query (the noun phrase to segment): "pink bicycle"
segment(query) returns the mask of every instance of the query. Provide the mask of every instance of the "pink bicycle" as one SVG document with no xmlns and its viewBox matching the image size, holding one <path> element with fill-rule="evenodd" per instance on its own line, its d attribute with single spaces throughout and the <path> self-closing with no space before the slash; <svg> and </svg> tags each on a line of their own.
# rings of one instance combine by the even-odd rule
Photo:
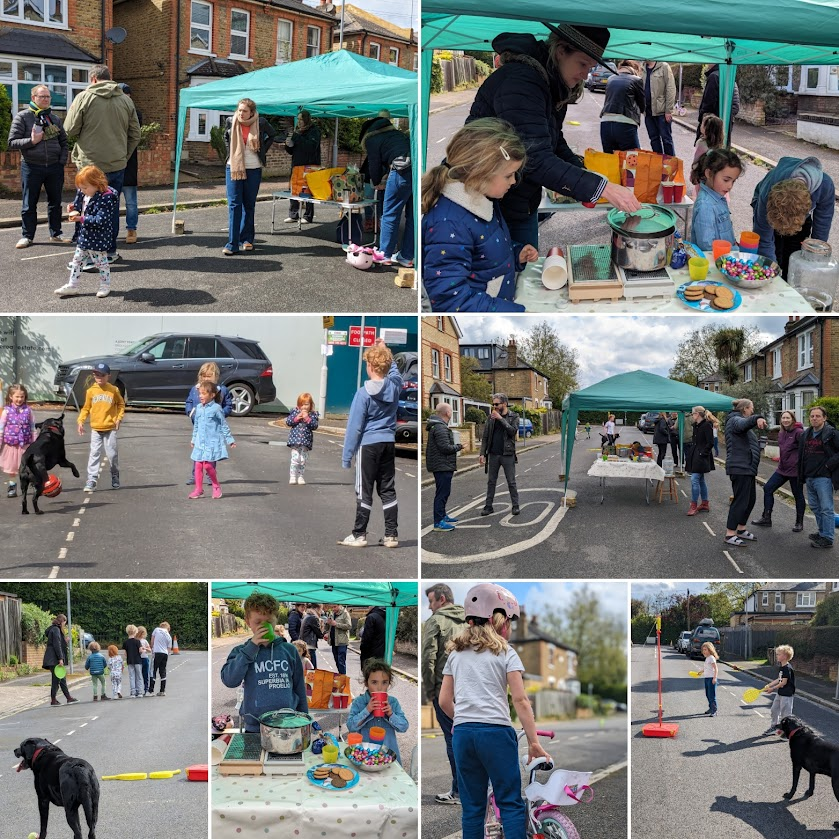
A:
<svg viewBox="0 0 839 839">
<path fill-rule="evenodd" d="M 528 786 L 525 790 L 527 820 L 526 825 L 528 839 L 580 839 L 580 835 L 572 822 L 559 808 L 561 804 L 588 803 L 593 797 L 593 790 L 585 782 L 591 773 L 567 773 L 562 770 L 554 770 L 554 764 L 540 756 L 529 763 L 525 754 L 520 760 L 528 773 Z M 490 786 L 488 793 L 484 832 L 485 839 L 506 839 L 500 813 L 493 792 Z M 537 771 L 552 772 L 546 785 L 536 783 Z M 537 730 L 537 736 L 554 739 L 554 732 Z M 519 745 L 526 733 L 521 730 L 518 734 Z"/>
</svg>

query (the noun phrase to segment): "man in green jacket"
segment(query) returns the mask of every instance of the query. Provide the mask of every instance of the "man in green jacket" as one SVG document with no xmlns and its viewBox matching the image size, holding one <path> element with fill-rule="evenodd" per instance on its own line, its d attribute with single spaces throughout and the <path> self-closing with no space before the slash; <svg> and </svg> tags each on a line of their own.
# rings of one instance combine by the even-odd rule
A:
<svg viewBox="0 0 839 839">
<path fill-rule="evenodd" d="M 652 149 L 659 154 L 676 155 L 672 135 L 672 113 L 675 106 L 676 92 L 674 77 L 670 65 L 664 62 L 646 61 L 644 79 L 646 108 L 644 118 Z"/>
<path fill-rule="evenodd" d="M 112 224 L 112 235 L 108 251 L 109 264 L 117 260 L 117 237 L 119 230 L 119 199 L 122 189 L 125 169 L 129 159 L 139 143 L 141 135 L 137 113 L 131 97 L 125 95 L 119 85 L 112 81 L 109 69 L 103 65 L 94 65 L 90 71 L 90 86 L 74 98 L 65 120 L 64 127 L 68 137 L 76 138 L 72 156 L 78 170 L 91 164 L 105 173 L 110 187 L 117 193 Z"/>
<path fill-rule="evenodd" d="M 351 618 L 349 613 L 343 605 L 336 605 L 327 622 L 329 628 L 329 639 L 338 674 L 346 675 L 346 658 L 351 626 Z"/>
<path fill-rule="evenodd" d="M 459 804 L 459 797 L 455 761 L 452 746 L 452 733 L 453 721 L 440 707 L 438 698 L 443 679 L 443 671 L 448 655 L 445 647 L 453 637 L 459 634 L 465 626 L 465 613 L 463 607 L 455 604 L 451 588 L 443 583 L 438 583 L 425 590 L 432 616 L 424 623 L 421 659 L 421 672 L 423 689 L 427 698 L 432 702 L 437 720 L 445 738 L 447 755 L 452 773 L 452 786 L 449 792 L 435 795 L 435 802 L 443 804 Z"/>
</svg>

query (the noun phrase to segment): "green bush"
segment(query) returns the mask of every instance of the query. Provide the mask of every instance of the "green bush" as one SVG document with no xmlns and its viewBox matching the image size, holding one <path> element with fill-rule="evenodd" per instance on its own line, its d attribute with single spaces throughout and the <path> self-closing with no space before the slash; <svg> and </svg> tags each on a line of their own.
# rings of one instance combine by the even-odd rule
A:
<svg viewBox="0 0 839 839">
<path fill-rule="evenodd" d="M 480 424 L 485 424 L 487 420 L 487 414 L 479 408 L 471 406 L 466 409 L 465 416 L 465 421 Z"/>
<path fill-rule="evenodd" d="M 443 75 L 438 56 L 434 56 L 432 60 L 430 87 L 431 94 L 440 93 L 443 91 Z"/>
<path fill-rule="evenodd" d="M 430 407 L 423 407 L 421 410 L 421 418 L 423 422 L 427 421 L 431 415 L 432 412 Z"/>
<path fill-rule="evenodd" d="M 418 607 L 404 607 L 400 609 L 396 632 L 396 639 L 399 641 L 416 643 L 418 636 Z"/>
<path fill-rule="evenodd" d="M 578 708 L 596 710 L 598 703 L 598 698 L 595 696 L 590 696 L 587 694 L 581 694 L 576 697 L 576 707 Z"/>
<path fill-rule="evenodd" d="M 476 60 L 475 65 L 476 71 L 478 75 L 482 77 L 486 77 L 490 75 L 493 71 L 493 67 L 485 62 L 480 60 Z"/>
<path fill-rule="evenodd" d="M 15 672 L 17 676 L 25 676 L 30 675 L 38 671 L 40 668 L 24 663 L 19 663 L 15 668 Z"/>
<path fill-rule="evenodd" d="M 8 662 L 8 666 L 13 667 L 17 666 L 19 662 L 19 659 L 14 655 L 10 655 L 9 658 Z"/>
<path fill-rule="evenodd" d="M 4 85 L 0 85 L 0 152 L 7 149 L 8 136 L 11 128 L 12 120 L 12 102 Z"/>
<path fill-rule="evenodd" d="M 149 148 L 150 138 L 155 134 L 161 132 L 161 125 L 157 122 L 153 122 L 141 126 L 141 138 L 138 147 L 141 150 Z"/>
<path fill-rule="evenodd" d="M 47 612 L 32 603 L 23 603 L 21 610 L 21 624 L 22 638 L 24 642 L 37 645 L 44 643 L 46 632 L 52 621 L 52 616 Z"/>
<path fill-rule="evenodd" d="M 218 126 L 212 126 L 210 132 L 210 145 L 216 152 L 221 161 L 226 161 L 227 157 L 227 152 L 226 145 L 224 141 L 224 129 Z"/>
<path fill-rule="evenodd" d="M 814 406 L 821 406 L 827 411 L 827 420 L 835 427 L 839 427 L 839 397 L 822 396 L 815 400 L 807 406 L 803 407 L 805 419 L 805 428 L 808 424 L 806 420 L 809 413 L 809 409 Z"/>
</svg>

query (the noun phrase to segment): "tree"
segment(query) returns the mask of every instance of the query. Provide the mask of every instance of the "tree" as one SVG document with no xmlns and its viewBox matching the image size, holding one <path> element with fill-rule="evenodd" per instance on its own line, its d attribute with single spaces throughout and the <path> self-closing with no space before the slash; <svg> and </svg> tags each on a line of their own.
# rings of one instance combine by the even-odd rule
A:
<svg viewBox="0 0 839 839">
<path fill-rule="evenodd" d="M 815 615 L 811 622 L 812 626 L 839 626 L 839 593 L 834 592 L 828 595 L 824 600 L 817 604 Z"/>
<path fill-rule="evenodd" d="M 478 372 L 479 364 L 477 359 L 471 356 L 460 356 L 461 392 L 464 397 L 486 403 L 491 402 L 492 394 L 492 388 L 490 382 Z"/>
<path fill-rule="evenodd" d="M 579 366 L 576 351 L 563 344 L 558 331 L 545 320 L 530 329 L 526 337 L 520 340 L 519 354 L 530 365 L 549 377 L 548 394 L 555 408 L 559 408 L 567 393 L 579 389 Z"/>
<path fill-rule="evenodd" d="M 739 327 L 735 329 L 712 324 L 706 324 L 702 327 L 691 331 L 678 345 L 675 362 L 668 375 L 672 379 L 686 382 L 695 386 L 701 378 L 720 371 L 720 359 L 717 354 L 718 343 L 716 337 L 718 333 L 743 332 L 743 339 L 737 362 L 755 353 L 759 348 L 761 343 L 757 327 L 751 326 Z M 727 334 L 725 342 L 719 341 L 719 351 L 726 353 L 725 359 L 729 360 L 736 341 L 735 336 Z"/>
<path fill-rule="evenodd" d="M 723 387 L 720 392 L 735 399 L 747 399 L 753 402 L 755 409 L 755 413 L 765 417 L 770 424 L 774 423 L 775 398 L 770 391 L 773 385 L 771 378 L 766 377 L 758 377 L 749 382 L 741 382 Z"/>
<path fill-rule="evenodd" d="M 0 85 L 0 152 L 7 149 L 8 136 L 11 128 L 12 120 L 12 102 L 4 85 Z"/>
<path fill-rule="evenodd" d="M 732 611 L 741 611 L 744 607 L 746 599 L 761 586 L 766 584 L 763 582 L 735 582 L 715 582 L 709 583 L 708 588 L 712 594 L 723 594 L 728 600 Z"/>
</svg>

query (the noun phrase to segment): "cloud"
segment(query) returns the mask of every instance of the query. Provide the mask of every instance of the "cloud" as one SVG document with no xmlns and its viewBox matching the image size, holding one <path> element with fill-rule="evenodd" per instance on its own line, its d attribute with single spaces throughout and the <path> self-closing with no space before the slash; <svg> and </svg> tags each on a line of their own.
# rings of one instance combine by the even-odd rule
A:
<svg viewBox="0 0 839 839">
<path fill-rule="evenodd" d="M 707 582 L 677 580 L 677 581 L 645 582 L 631 582 L 631 597 L 635 599 L 654 598 L 661 594 L 667 597 L 673 594 L 686 594 L 688 590 L 693 594 L 705 593 L 709 591 Z"/>
</svg>

